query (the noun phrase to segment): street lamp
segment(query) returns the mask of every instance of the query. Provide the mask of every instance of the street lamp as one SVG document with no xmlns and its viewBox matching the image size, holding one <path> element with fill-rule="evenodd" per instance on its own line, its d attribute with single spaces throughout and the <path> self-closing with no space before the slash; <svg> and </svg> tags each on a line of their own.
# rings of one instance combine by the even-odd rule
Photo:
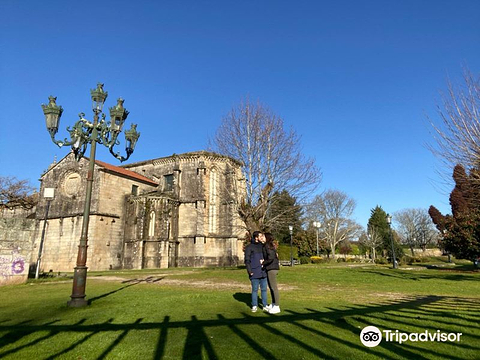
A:
<svg viewBox="0 0 480 360">
<path fill-rule="evenodd" d="M 73 290 L 68 306 L 73 307 L 81 307 L 87 305 L 85 298 L 87 268 L 86 264 L 89 220 L 95 159 L 96 143 L 102 144 L 108 148 L 113 156 L 123 162 L 128 159 L 133 152 L 137 141 L 140 135 L 136 130 L 136 125 L 132 124 L 131 129 L 125 131 L 126 149 L 126 157 L 121 156 L 118 152 L 114 152 L 114 146 L 119 144 L 117 138 L 129 113 L 123 106 L 124 99 L 119 98 L 116 106 L 110 108 L 110 121 L 105 121 L 105 114 L 101 112 L 108 94 L 103 88 L 104 84 L 98 83 L 97 88 L 91 90 L 92 107 L 94 115 L 92 123 L 84 118 L 84 113 L 79 114 L 79 119 L 72 128 L 66 127 L 70 135 L 70 140 L 65 139 L 61 141 L 55 139 L 63 109 L 56 104 L 56 97 L 50 96 L 48 105 L 42 104 L 47 129 L 53 142 L 60 147 L 70 145 L 77 161 L 82 158 L 88 145 L 91 144 L 83 220 L 76 266 L 74 270 Z M 100 113 L 102 115 L 99 122 Z"/>
<path fill-rule="evenodd" d="M 392 250 L 393 264 L 393 268 L 396 269 L 397 267 L 396 257 L 395 254 L 393 238 L 392 228 L 391 227 L 392 217 L 391 215 L 387 215 L 387 222 L 389 225 L 390 231 L 390 235 Z"/>
<path fill-rule="evenodd" d="M 293 265 L 293 225 L 289 225 L 288 227 L 289 229 L 290 235 L 290 239 L 291 255 L 291 266 L 293 267 L 294 263 Z"/>
<path fill-rule="evenodd" d="M 313 221 L 313 225 L 316 229 L 316 250 L 317 258 L 319 255 L 319 228 L 321 227 L 321 223 L 317 221 L 315 221 L 314 223 Z"/>
</svg>

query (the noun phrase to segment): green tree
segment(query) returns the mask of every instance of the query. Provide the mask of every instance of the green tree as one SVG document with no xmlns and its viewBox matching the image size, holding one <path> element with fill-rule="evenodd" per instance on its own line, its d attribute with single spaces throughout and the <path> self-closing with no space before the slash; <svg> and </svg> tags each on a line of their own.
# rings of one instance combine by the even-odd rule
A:
<svg viewBox="0 0 480 360">
<path fill-rule="evenodd" d="M 395 255 L 397 260 L 401 258 L 404 254 L 403 249 L 399 243 L 397 234 L 392 230 L 391 234 L 391 230 L 387 220 L 387 214 L 381 207 L 377 205 L 374 209 L 371 210 L 371 216 L 368 222 L 367 229 L 368 232 L 375 231 L 382 240 L 380 246 L 376 250 L 384 253 L 389 258 L 393 261 L 392 246 L 392 242 L 391 235 L 393 238 L 393 244 Z"/>
<path fill-rule="evenodd" d="M 290 238 L 289 225 L 293 226 L 296 237 L 302 228 L 302 207 L 298 204 L 296 199 L 285 190 L 279 192 L 275 192 L 272 196 L 272 201 L 267 211 L 265 223 L 270 225 L 265 226 L 264 230 L 272 233 L 278 242 L 290 243 Z M 274 224 L 277 226 L 272 226 Z"/>
<path fill-rule="evenodd" d="M 390 227 L 387 221 L 387 214 L 382 208 L 382 207 L 377 205 L 374 209 L 371 210 L 371 215 L 368 221 L 367 230 L 368 233 L 373 232 L 381 239 L 381 244 L 375 249 L 378 251 L 383 251 L 385 248 L 385 244 L 390 244 Z"/>
<path fill-rule="evenodd" d="M 306 230 L 299 231 L 293 238 L 293 244 L 297 247 L 299 256 L 313 256 L 317 254 L 317 230 L 312 223 L 308 223 Z M 324 237 L 319 234 L 318 242 L 319 246 L 319 253 L 325 253 L 329 254 L 331 251 L 327 251 L 328 247 Z"/>
</svg>

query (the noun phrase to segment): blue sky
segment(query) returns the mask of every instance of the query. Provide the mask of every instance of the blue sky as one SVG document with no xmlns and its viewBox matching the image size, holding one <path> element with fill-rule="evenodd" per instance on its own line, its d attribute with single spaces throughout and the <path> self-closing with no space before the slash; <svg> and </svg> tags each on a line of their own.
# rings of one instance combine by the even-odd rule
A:
<svg viewBox="0 0 480 360">
<path fill-rule="evenodd" d="M 478 74 L 480 53 L 480 1 L 207 1 L 33 1 L 1 0 L 0 5 L 0 174 L 29 180 L 36 186 L 40 175 L 56 157 L 60 159 L 69 152 L 68 148 L 58 149 L 49 138 L 40 104 L 48 102 L 48 95 L 55 95 L 64 109 L 59 136 L 67 137 L 65 128 L 75 122 L 80 111 L 91 117 L 89 90 L 100 80 L 110 94 L 105 106 L 112 106 L 121 95 L 130 114 L 126 124 L 137 123 L 141 136 L 131 162 L 204 149 L 225 114 L 246 96 L 266 104 L 302 137 L 304 154 L 315 158 L 324 175 L 318 192 L 328 188 L 341 189 L 357 201 L 356 220 L 365 226 L 373 207 L 380 204 L 389 214 L 404 208 L 435 206 L 448 213 L 448 195 L 439 190 L 438 163 L 424 145 L 432 140 L 426 114 L 435 118 L 441 90 L 445 90 L 447 78 L 455 82 L 461 81 L 462 65 Z M 97 150 L 97 159 L 118 164 L 105 147 Z"/>
</svg>

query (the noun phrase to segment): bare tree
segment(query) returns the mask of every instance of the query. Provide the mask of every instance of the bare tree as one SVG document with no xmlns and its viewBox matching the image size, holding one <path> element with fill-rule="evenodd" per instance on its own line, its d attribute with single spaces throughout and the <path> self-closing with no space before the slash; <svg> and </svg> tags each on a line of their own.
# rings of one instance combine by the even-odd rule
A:
<svg viewBox="0 0 480 360">
<path fill-rule="evenodd" d="M 373 226 L 371 226 L 360 236 L 359 241 L 365 248 L 370 249 L 373 263 L 375 263 L 376 255 L 376 249 L 382 245 L 383 243 L 383 238 L 377 228 Z"/>
<path fill-rule="evenodd" d="M 321 179 L 321 173 L 315 165 L 314 160 L 305 158 L 301 151 L 300 138 L 293 129 L 285 130 L 283 120 L 261 103 L 252 104 L 248 99 L 231 110 L 223 119 L 215 135 L 211 145 L 215 151 L 243 162 L 243 171 L 245 178 L 246 190 L 237 206 L 238 212 L 249 231 L 271 229 L 279 226 L 282 218 L 290 212 L 298 211 L 298 207 L 286 207 L 280 212 L 275 212 L 276 216 L 267 217 L 269 210 L 278 198 L 273 195 L 285 191 L 298 202 L 302 202 L 316 189 Z"/>
<path fill-rule="evenodd" d="M 440 239 L 440 232 L 436 228 L 429 214 L 427 209 L 422 209 L 419 220 L 418 226 L 417 245 L 425 252 L 427 246 L 431 244 L 438 244 L 438 240 Z"/>
<path fill-rule="evenodd" d="M 469 70 L 464 70 L 464 81 L 463 86 L 454 86 L 449 80 L 447 91 L 442 97 L 441 105 L 437 106 L 439 119 L 429 119 L 432 126 L 435 143 L 430 145 L 430 149 L 442 162 L 447 167 L 447 176 L 456 164 L 461 164 L 465 169 L 478 168 L 480 165 L 480 78 L 473 75 Z"/>
<path fill-rule="evenodd" d="M 330 248 L 333 257 L 335 260 L 335 250 L 337 245 L 343 241 L 348 241 L 357 237 L 362 229 L 351 217 L 356 206 L 356 202 L 345 193 L 337 190 L 329 189 L 322 194 L 315 197 L 308 207 L 309 217 L 321 223 L 320 233 L 327 243 Z"/>
<path fill-rule="evenodd" d="M 34 192 L 34 188 L 30 186 L 28 180 L 19 180 L 14 177 L 8 177 L 0 176 L 0 205 L 8 208 L 19 207 L 26 209 L 32 208 L 37 202 L 38 195 Z"/>
<path fill-rule="evenodd" d="M 426 209 L 415 209 L 411 208 L 399 211 L 395 213 L 394 219 L 397 224 L 396 229 L 402 243 L 409 246 L 413 257 L 414 255 L 414 248 L 420 247 L 424 252 L 427 245 L 436 241 L 438 237 L 438 233 Z"/>
</svg>

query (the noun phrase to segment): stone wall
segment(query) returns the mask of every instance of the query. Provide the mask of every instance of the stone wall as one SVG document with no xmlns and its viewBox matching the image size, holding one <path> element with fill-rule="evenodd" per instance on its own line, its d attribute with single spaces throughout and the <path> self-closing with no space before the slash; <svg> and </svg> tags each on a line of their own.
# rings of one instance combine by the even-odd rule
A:
<svg viewBox="0 0 480 360">
<path fill-rule="evenodd" d="M 438 256 L 442 256 L 442 252 L 440 249 L 436 248 L 432 248 L 430 249 L 425 249 L 425 251 L 424 251 L 421 249 L 414 249 L 414 252 L 415 256 L 423 257 L 427 257 L 431 256 L 433 257 Z M 410 255 L 412 253 L 409 251 L 405 251 L 406 254 Z"/>
<path fill-rule="evenodd" d="M 35 260 L 32 265 L 34 265 L 38 254 L 36 250 L 33 246 L 33 240 L 38 232 L 38 226 L 35 220 L 31 219 L 13 218 L 0 218 L 0 285 L 22 283 L 27 281 L 30 263 L 30 259 L 34 258 Z"/>
<path fill-rule="evenodd" d="M 19 206 L 17 206 L 12 208 L 4 207 L 0 207 L 0 217 L 1 219 L 12 218 L 18 218 L 33 219 L 35 218 L 36 208 L 35 206 L 29 209 L 25 209 Z"/>
</svg>

